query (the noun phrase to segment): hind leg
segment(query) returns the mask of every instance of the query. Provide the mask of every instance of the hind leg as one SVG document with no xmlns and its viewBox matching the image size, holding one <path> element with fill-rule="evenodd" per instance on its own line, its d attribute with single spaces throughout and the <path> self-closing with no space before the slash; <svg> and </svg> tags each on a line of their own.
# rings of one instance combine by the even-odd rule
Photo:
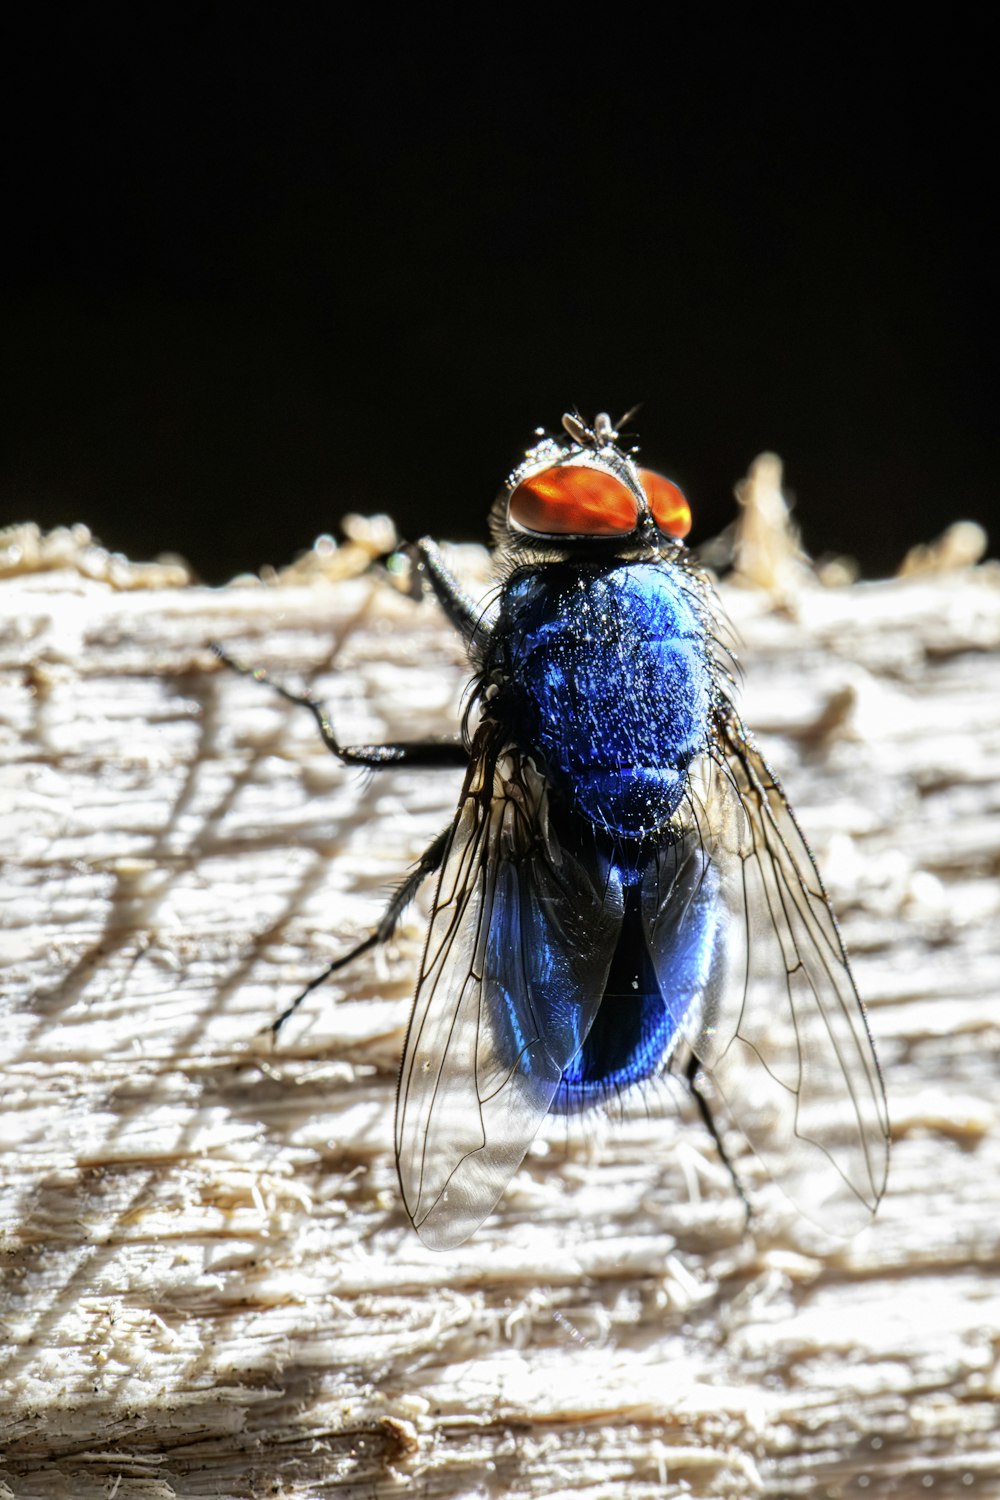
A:
<svg viewBox="0 0 1000 1500">
<path fill-rule="evenodd" d="M 720 1158 L 728 1173 L 744 1208 L 747 1224 L 751 1217 L 751 1206 L 745 1190 L 725 1147 L 708 1102 L 699 1085 L 700 1064 L 698 1058 L 692 1053 L 684 1071 L 684 1078 L 690 1092 L 695 1101 L 704 1124 L 714 1142 Z"/>
<path fill-rule="evenodd" d="M 377 924 L 369 934 L 347 952 L 336 959 L 309 983 L 267 1028 L 275 1038 L 283 1026 L 310 994 L 334 974 L 342 969 L 362 954 L 386 942 L 393 934 L 403 912 L 425 878 L 441 866 L 451 833 L 451 824 L 435 838 L 422 855 L 414 868 L 392 897 Z"/>
</svg>

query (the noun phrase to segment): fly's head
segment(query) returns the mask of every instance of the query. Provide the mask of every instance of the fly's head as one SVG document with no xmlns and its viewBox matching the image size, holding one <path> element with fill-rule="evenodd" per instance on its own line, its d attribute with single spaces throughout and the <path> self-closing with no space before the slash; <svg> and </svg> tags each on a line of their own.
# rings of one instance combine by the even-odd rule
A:
<svg viewBox="0 0 1000 1500">
<path fill-rule="evenodd" d="M 528 556 L 553 560 L 582 555 L 634 560 L 678 555 L 691 523 L 690 508 L 681 490 L 668 479 L 635 463 L 635 449 L 625 452 L 619 445 L 619 434 L 607 413 L 599 413 L 590 428 L 577 415 L 565 414 L 562 420 L 564 435 L 559 439 L 537 434 L 539 439 L 508 479 L 493 508 L 489 524 L 501 556 L 520 563 Z"/>
</svg>

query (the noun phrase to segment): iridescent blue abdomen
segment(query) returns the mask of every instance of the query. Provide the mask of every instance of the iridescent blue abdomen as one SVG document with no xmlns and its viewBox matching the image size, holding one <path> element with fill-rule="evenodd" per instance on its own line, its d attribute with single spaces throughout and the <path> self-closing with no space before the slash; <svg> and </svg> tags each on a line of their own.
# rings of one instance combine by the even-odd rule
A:
<svg viewBox="0 0 1000 1500">
<path fill-rule="evenodd" d="M 515 573 L 504 591 L 496 639 L 502 643 L 503 660 L 490 663 L 506 680 L 502 689 L 518 746 L 542 759 L 544 772 L 569 808 L 615 836 L 633 838 L 649 835 L 666 825 L 685 793 L 687 767 L 707 743 L 712 683 L 706 634 L 685 573 L 670 562 L 616 563 L 612 565 L 544 564 Z"/>
</svg>

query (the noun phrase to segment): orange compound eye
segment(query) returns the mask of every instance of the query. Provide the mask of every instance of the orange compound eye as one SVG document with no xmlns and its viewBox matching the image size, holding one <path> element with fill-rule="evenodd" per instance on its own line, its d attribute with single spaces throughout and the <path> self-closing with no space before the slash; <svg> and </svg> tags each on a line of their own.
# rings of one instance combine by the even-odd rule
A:
<svg viewBox="0 0 1000 1500">
<path fill-rule="evenodd" d="M 565 464 L 551 467 L 529 476 L 516 486 L 510 497 L 508 512 L 510 519 L 523 529 L 543 535 L 626 535 L 636 529 L 638 515 L 636 500 L 624 483 L 605 470 L 578 464 Z"/>
<path fill-rule="evenodd" d="M 675 484 L 651 470 L 640 469 L 639 474 L 654 520 L 661 531 L 678 538 L 684 538 L 690 530 L 692 522 L 690 507 L 683 493 Z"/>
</svg>

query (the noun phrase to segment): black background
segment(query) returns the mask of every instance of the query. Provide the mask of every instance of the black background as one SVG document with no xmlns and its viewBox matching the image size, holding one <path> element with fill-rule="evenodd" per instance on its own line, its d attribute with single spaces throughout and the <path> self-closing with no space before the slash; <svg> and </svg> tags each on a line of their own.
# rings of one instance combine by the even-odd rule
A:
<svg viewBox="0 0 1000 1500">
<path fill-rule="evenodd" d="M 179 550 L 210 580 L 291 557 L 347 510 L 389 510 L 405 533 L 481 537 L 491 496 L 537 425 L 557 426 L 561 410 L 644 406 L 635 424 L 646 459 L 685 486 L 696 516 L 695 540 L 719 530 L 732 516 L 731 486 L 762 447 L 780 451 L 810 551 L 853 553 L 868 575 L 893 570 L 907 547 L 966 515 L 990 524 L 995 514 L 990 304 L 995 258 L 983 161 L 993 158 L 989 31 L 957 12 L 925 32 L 831 7 L 779 14 L 659 8 L 655 29 L 629 13 L 442 7 L 364 13 L 304 4 L 280 9 L 93 7 L 33 14 L 6 35 L 0 482 L 2 520 L 87 521 L 107 544 L 139 557 Z"/>
</svg>

